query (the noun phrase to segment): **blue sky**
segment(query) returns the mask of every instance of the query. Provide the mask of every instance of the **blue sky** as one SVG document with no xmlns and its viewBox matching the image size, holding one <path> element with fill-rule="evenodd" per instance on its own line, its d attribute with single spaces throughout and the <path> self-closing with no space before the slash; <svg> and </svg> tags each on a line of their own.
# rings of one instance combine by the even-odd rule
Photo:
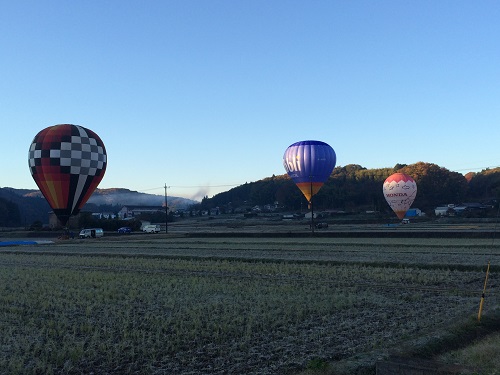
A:
<svg viewBox="0 0 500 375">
<path fill-rule="evenodd" d="M 80 124 L 98 133 L 107 147 L 108 168 L 99 188 L 119 187 L 161 195 L 167 183 L 170 195 L 199 199 L 241 184 L 285 173 L 282 163 L 283 152 L 291 143 L 309 139 L 325 141 L 337 151 L 337 165 L 359 164 L 367 168 L 393 167 L 396 163 L 431 162 L 462 173 L 500 166 L 500 1 L 368 1 L 220 0 L 136 1 L 126 0 L 50 1 L 0 0 L 0 118 L 1 130 L 0 187 L 37 188 L 28 170 L 28 148 L 34 136 L 45 127 L 62 123 Z"/>
</svg>

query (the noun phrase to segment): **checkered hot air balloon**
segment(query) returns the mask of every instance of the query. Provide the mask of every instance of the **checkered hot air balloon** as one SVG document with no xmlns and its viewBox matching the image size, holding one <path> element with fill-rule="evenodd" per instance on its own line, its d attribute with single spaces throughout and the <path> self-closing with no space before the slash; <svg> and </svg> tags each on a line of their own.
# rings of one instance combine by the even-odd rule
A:
<svg viewBox="0 0 500 375">
<path fill-rule="evenodd" d="M 321 141 L 308 140 L 295 143 L 289 146 L 286 150 L 283 157 L 283 162 L 284 168 L 308 201 L 311 202 L 312 196 L 316 194 L 330 176 L 336 164 L 336 155 L 332 147 L 326 143 Z"/>
<path fill-rule="evenodd" d="M 383 186 L 383 193 L 386 200 L 389 205 L 396 214 L 400 220 L 403 219 L 414 200 L 416 196 L 417 190 L 416 182 L 414 181 L 412 177 L 402 173 L 394 173 L 385 180 Z"/>
<path fill-rule="evenodd" d="M 99 136 L 92 131 L 79 125 L 61 124 L 42 129 L 34 138 L 29 149 L 29 166 L 31 174 L 39 188 L 63 226 L 67 224 L 70 216 L 77 214 L 87 201 L 103 178 L 107 164 L 107 157 L 105 147 Z"/>
</svg>

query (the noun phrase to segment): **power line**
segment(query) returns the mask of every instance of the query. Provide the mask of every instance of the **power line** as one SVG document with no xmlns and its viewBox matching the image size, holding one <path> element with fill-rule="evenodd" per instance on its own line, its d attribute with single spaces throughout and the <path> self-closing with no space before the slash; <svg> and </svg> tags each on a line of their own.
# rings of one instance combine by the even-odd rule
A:
<svg viewBox="0 0 500 375">
<path fill-rule="evenodd" d="M 458 169 L 453 170 L 457 172 L 464 171 L 481 170 L 491 169 L 498 168 L 500 167 L 500 165 L 496 165 L 498 166 L 490 166 L 484 167 L 472 168 Z"/>
<path fill-rule="evenodd" d="M 170 185 L 167 187 L 172 188 L 209 188 L 230 187 L 234 187 L 239 186 L 244 184 L 242 183 L 238 183 L 240 184 L 232 184 L 212 185 Z M 159 187 L 145 189 L 139 190 L 137 191 L 141 192 L 151 191 L 155 190 L 164 189 L 164 185 Z"/>
<path fill-rule="evenodd" d="M 227 187 L 243 185 L 241 183 L 239 184 L 232 184 L 214 185 L 191 185 L 193 186 L 185 185 L 180 185 L 176 186 L 172 185 L 171 187 L 182 188 L 204 188 L 223 187 Z"/>
</svg>

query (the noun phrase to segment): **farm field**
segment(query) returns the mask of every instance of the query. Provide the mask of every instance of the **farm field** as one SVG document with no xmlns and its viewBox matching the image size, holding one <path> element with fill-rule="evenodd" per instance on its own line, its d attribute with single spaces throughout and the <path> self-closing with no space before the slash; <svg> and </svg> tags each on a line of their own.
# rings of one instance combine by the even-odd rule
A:
<svg viewBox="0 0 500 375">
<path fill-rule="evenodd" d="M 375 373 L 375 361 L 393 354 L 411 352 L 444 335 L 458 325 L 469 324 L 476 319 L 487 263 L 492 262 L 483 314 L 485 318 L 498 313 L 500 306 L 499 281 L 497 269 L 500 259 L 500 241 L 476 238 L 331 238 L 187 237 L 172 234 L 112 236 L 87 240 L 65 240 L 46 245 L 0 248 L 0 369 L 6 374 L 42 373 L 65 374 L 80 373 L 111 374 L 126 373 L 149 374 L 296 374 L 327 363 L 331 374 Z"/>
</svg>

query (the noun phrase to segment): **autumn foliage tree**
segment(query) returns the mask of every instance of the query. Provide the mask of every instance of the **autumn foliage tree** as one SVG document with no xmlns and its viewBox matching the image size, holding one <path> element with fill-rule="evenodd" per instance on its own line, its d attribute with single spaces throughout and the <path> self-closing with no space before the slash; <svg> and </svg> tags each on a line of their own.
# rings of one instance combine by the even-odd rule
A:
<svg viewBox="0 0 500 375">
<path fill-rule="evenodd" d="M 418 190 L 416 198 L 413 204 L 414 207 L 420 207 L 424 209 L 430 209 L 443 204 L 452 203 L 461 203 L 466 199 L 468 187 L 467 181 L 463 175 L 457 172 L 452 172 L 447 169 L 432 163 L 419 162 L 414 164 L 405 166 L 398 171 L 410 176 L 416 181 Z"/>
<path fill-rule="evenodd" d="M 469 182 L 469 197 L 472 199 L 483 199 L 500 200 L 500 168 L 495 168 L 493 169 L 486 169 L 479 173 L 469 173 L 465 176 Z"/>
</svg>

